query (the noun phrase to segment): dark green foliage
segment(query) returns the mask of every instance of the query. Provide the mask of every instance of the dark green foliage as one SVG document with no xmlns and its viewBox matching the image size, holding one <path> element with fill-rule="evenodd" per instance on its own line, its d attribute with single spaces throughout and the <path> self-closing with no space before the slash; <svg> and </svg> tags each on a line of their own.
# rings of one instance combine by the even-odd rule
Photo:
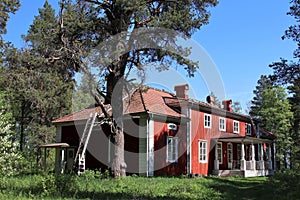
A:
<svg viewBox="0 0 300 200">
<path fill-rule="evenodd" d="M 43 8 L 39 10 L 39 15 L 35 19 L 29 29 L 28 33 L 22 37 L 27 44 L 27 47 L 22 49 L 15 49 L 12 46 L 6 49 L 5 54 L 4 68 L 2 70 L 4 89 L 10 94 L 9 97 L 13 110 L 13 115 L 17 125 L 15 130 L 18 134 L 17 138 L 20 142 L 20 150 L 26 149 L 26 156 L 35 160 L 37 146 L 41 144 L 54 142 L 55 129 L 52 125 L 52 120 L 56 119 L 70 112 L 71 108 L 71 102 L 74 85 L 74 71 L 65 64 L 61 62 L 53 63 L 48 60 L 59 44 L 56 31 L 59 25 L 58 20 L 55 15 L 55 11 L 46 1 Z"/>
<path fill-rule="evenodd" d="M 262 76 L 258 83 L 257 90 L 253 91 L 255 95 L 253 99 L 251 108 L 250 113 L 252 117 L 260 122 L 259 126 L 264 129 L 271 132 L 277 136 L 276 141 L 276 159 L 278 163 L 277 168 L 282 169 L 289 167 L 289 159 L 291 155 L 290 152 L 294 143 L 290 129 L 291 130 L 293 119 L 293 113 L 291 110 L 291 106 L 288 100 L 286 92 L 283 87 L 277 86 L 272 85 L 268 78 L 266 76 Z"/>
<path fill-rule="evenodd" d="M 274 73 L 270 78 L 276 82 L 276 84 L 283 85 L 286 87 L 290 94 L 289 100 L 291 104 L 294 117 L 293 126 L 291 130 L 292 134 L 292 138 L 295 144 L 292 148 L 291 153 L 291 158 L 292 168 L 299 169 L 300 165 L 300 148 L 299 144 L 300 140 L 300 90 L 299 92 L 300 84 L 300 65 L 299 61 L 300 57 L 300 28 L 299 24 L 300 16 L 300 2 L 295 0 L 290 1 L 291 6 L 288 15 L 292 16 L 295 20 L 295 24 L 290 26 L 285 32 L 285 35 L 281 38 L 286 39 L 290 39 L 297 44 L 297 48 L 294 52 L 294 60 L 290 61 L 282 58 L 280 61 L 272 63 L 270 66 L 274 71 Z"/>
<path fill-rule="evenodd" d="M 256 119 L 260 119 L 260 117 L 258 114 L 259 110 L 263 103 L 262 96 L 263 91 L 272 88 L 273 84 L 271 80 L 267 76 L 263 75 L 262 75 L 258 81 L 257 84 L 256 88 L 253 92 L 254 96 L 252 101 L 251 102 L 250 110 L 249 112 L 250 116 Z"/>
</svg>

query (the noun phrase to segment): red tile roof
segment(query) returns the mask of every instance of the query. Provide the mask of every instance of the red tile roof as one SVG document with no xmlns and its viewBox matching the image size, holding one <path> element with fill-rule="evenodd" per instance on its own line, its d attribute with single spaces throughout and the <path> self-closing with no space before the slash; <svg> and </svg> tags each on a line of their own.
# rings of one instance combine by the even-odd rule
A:
<svg viewBox="0 0 300 200">
<path fill-rule="evenodd" d="M 176 117 L 182 117 L 185 116 L 177 112 L 165 104 L 164 98 L 176 97 L 172 94 L 167 92 L 152 88 L 146 87 L 141 88 L 143 89 L 138 89 L 132 94 L 130 98 L 126 98 L 123 102 L 124 106 L 124 114 L 131 114 L 147 112 L 169 116 Z M 100 115 L 102 112 L 100 107 L 96 107 L 94 108 L 89 108 L 76 112 L 53 121 L 53 123 L 62 123 L 76 121 L 85 120 L 89 117 L 90 113 L 98 112 Z"/>
<path fill-rule="evenodd" d="M 56 123 L 72 122 L 75 121 L 85 120 L 91 115 L 89 114 L 94 113 L 96 112 L 100 113 L 101 111 L 100 107 L 95 107 L 93 108 L 89 108 L 73 113 L 60 118 L 53 121 L 51 122 Z"/>
</svg>

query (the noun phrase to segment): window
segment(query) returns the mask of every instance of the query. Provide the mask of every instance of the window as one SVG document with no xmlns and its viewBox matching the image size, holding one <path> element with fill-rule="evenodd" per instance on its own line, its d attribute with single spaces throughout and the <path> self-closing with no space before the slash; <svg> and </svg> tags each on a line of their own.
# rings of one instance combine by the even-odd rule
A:
<svg viewBox="0 0 300 200">
<path fill-rule="evenodd" d="M 246 127 L 246 135 L 252 135 L 252 128 L 251 124 L 248 124 L 247 122 Z"/>
<path fill-rule="evenodd" d="M 219 118 L 219 130 L 224 131 L 226 131 L 226 122 L 225 118 Z"/>
<path fill-rule="evenodd" d="M 204 127 L 207 128 L 211 128 L 211 115 L 205 114 L 204 115 Z"/>
<path fill-rule="evenodd" d="M 170 162 L 177 162 L 178 152 L 178 138 L 176 137 L 167 137 L 167 161 Z"/>
<path fill-rule="evenodd" d="M 227 145 L 227 149 L 228 163 L 232 163 L 233 156 L 232 151 L 233 150 L 232 147 L 232 143 L 228 143 Z"/>
<path fill-rule="evenodd" d="M 207 161 L 207 141 L 201 140 L 199 140 L 199 162 L 202 163 L 206 163 Z"/>
<path fill-rule="evenodd" d="M 217 143 L 217 159 L 220 164 L 222 164 L 222 143 Z"/>
<path fill-rule="evenodd" d="M 238 121 L 234 121 L 233 124 L 233 132 L 235 133 L 239 133 L 239 122 Z"/>
</svg>

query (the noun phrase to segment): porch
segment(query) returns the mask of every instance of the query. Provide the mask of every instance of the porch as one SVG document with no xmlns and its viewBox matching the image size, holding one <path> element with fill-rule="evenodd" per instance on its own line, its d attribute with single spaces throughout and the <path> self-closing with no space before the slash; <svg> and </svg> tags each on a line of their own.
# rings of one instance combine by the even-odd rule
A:
<svg viewBox="0 0 300 200">
<path fill-rule="evenodd" d="M 251 161 L 246 161 L 246 169 L 244 170 L 243 171 L 240 167 L 240 161 L 234 160 L 232 169 L 217 169 L 219 170 L 214 169 L 213 171 L 213 175 L 221 176 L 223 177 L 236 176 L 247 177 L 264 176 L 273 175 L 275 170 L 269 169 L 269 161 L 255 161 L 255 166 L 253 166 L 253 162 Z"/>
<path fill-rule="evenodd" d="M 275 143 L 272 141 L 267 139 L 263 139 L 246 136 L 231 135 L 226 137 L 214 139 L 215 145 L 214 166 L 212 174 L 220 176 L 240 176 L 245 177 L 264 176 L 273 175 L 276 168 L 275 163 Z"/>
</svg>

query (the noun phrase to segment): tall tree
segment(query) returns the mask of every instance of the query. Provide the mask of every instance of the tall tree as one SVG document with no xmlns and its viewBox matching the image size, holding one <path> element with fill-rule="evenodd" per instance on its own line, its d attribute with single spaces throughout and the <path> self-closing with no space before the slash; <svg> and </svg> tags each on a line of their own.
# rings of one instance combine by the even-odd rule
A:
<svg viewBox="0 0 300 200">
<path fill-rule="evenodd" d="M 31 25 L 27 34 L 23 36 L 27 46 L 21 49 L 17 49 L 11 48 L 7 53 L 5 57 L 5 81 L 7 88 L 11 94 L 11 101 L 14 106 L 14 116 L 20 128 L 20 148 L 23 149 L 25 138 L 27 142 L 26 144 L 33 148 L 42 143 L 47 143 L 53 141 L 55 131 L 51 121 L 70 112 L 71 102 L 74 85 L 74 79 L 73 81 L 74 71 L 68 65 L 68 63 L 58 62 L 49 64 L 49 56 L 55 49 L 60 47 L 59 45 L 58 36 L 59 24 L 58 18 L 55 15 L 55 11 L 46 0 L 43 8 L 39 9 L 39 15 L 35 17 L 32 25 Z"/>
<path fill-rule="evenodd" d="M 298 88 L 300 87 L 300 65 L 299 61 L 300 57 L 300 27 L 299 23 L 300 19 L 300 2 L 295 0 L 290 1 L 291 6 L 288 15 L 294 17 L 296 24 L 290 26 L 285 32 L 285 34 L 281 39 L 290 39 L 297 44 L 297 48 L 294 52 L 294 61 L 289 61 L 285 59 L 281 58 L 280 62 L 274 62 L 269 66 L 274 70 L 274 74 L 272 75 L 272 79 L 278 84 L 286 86 L 290 94 L 290 98 L 289 99 L 292 106 L 292 110 L 294 115 L 294 120 L 292 130 L 293 134 L 292 136 L 294 141 L 298 142 L 295 144 L 299 144 L 300 140 L 300 103 L 299 105 L 300 99 L 300 92 Z M 292 157 L 291 159 L 292 167 L 298 169 L 300 168 L 300 149 L 299 145 L 294 145 L 292 148 Z"/>
<path fill-rule="evenodd" d="M 252 100 L 251 99 L 251 104 L 249 113 L 251 117 L 258 119 L 260 118 L 260 117 L 258 113 L 263 103 L 262 95 L 263 91 L 270 89 L 273 87 L 273 83 L 270 79 L 270 78 L 264 75 L 262 75 L 258 81 L 257 84 L 256 88 L 253 92 L 254 96 Z"/>
<path fill-rule="evenodd" d="M 60 20 L 60 39 L 64 47 L 59 49 L 52 55 L 53 61 L 66 60 L 66 62 L 73 63 L 72 67 L 83 71 L 88 74 L 90 74 L 84 61 L 86 50 L 109 40 L 106 45 L 101 45 L 99 54 L 106 59 L 95 59 L 93 65 L 97 66 L 100 73 L 98 77 L 103 77 L 105 89 L 99 87 L 94 91 L 91 92 L 101 107 L 107 121 L 111 121 L 115 144 L 115 157 L 113 160 L 112 168 L 114 177 L 125 176 L 126 170 L 126 164 L 124 158 L 123 109 L 122 100 L 127 81 L 126 78 L 128 73 L 134 68 L 142 73 L 145 73 L 144 63 L 160 63 L 168 68 L 174 62 L 180 65 L 186 69 L 188 75 L 192 76 L 197 67 L 196 64 L 185 58 L 188 54 L 189 50 L 176 45 L 176 33 L 169 31 L 170 35 L 150 28 L 152 27 L 169 29 L 189 37 L 203 25 L 208 23 L 209 15 L 208 7 L 217 5 L 217 0 L 185 0 L 181 1 L 143 0 L 128 1 L 118 0 L 109 1 L 103 0 L 77 0 L 75 5 L 69 1 L 61 1 Z M 104 104 L 112 104 L 112 116 L 109 115 L 104 108 Z M 135 48 L 137 43 L 148 43 L 148 47 Z M 172 48 L 158 48 L 162 43 Z M 111 36 L 116 36 L 121 39 L 108 40 Z M 153 30 L 152 34 L 147 34 L 147 30 Z M 107 51 L 113 54 L 114 55 L 107 55 Z M 126 51 L 121 51 L 125 46 Z M 137 40 L 137 33 L 139 38 L 141 40 Z M 100 101 L 103 97 L 104 102 Z"/>
<path fill-rule="evenodd" d="M 267 89 L 263 91 L 261 97 L 262 103 L 257 113 L 262 122 L 261 126 L 267 130 L 273 132 L 277 137 L 276 142 L 277 152 L 276 156 L 279 163 L 277 166 L 281 169 L 285 169 L 288 168 L 290 161 L 290 153 L 293 142 L 290 131 L 292 124 L 293 114 L 291 111 L 291 106 L 289 103 L 285 89 L 279 86 L 274 86 L 273 88 Z"/>
</svg>

